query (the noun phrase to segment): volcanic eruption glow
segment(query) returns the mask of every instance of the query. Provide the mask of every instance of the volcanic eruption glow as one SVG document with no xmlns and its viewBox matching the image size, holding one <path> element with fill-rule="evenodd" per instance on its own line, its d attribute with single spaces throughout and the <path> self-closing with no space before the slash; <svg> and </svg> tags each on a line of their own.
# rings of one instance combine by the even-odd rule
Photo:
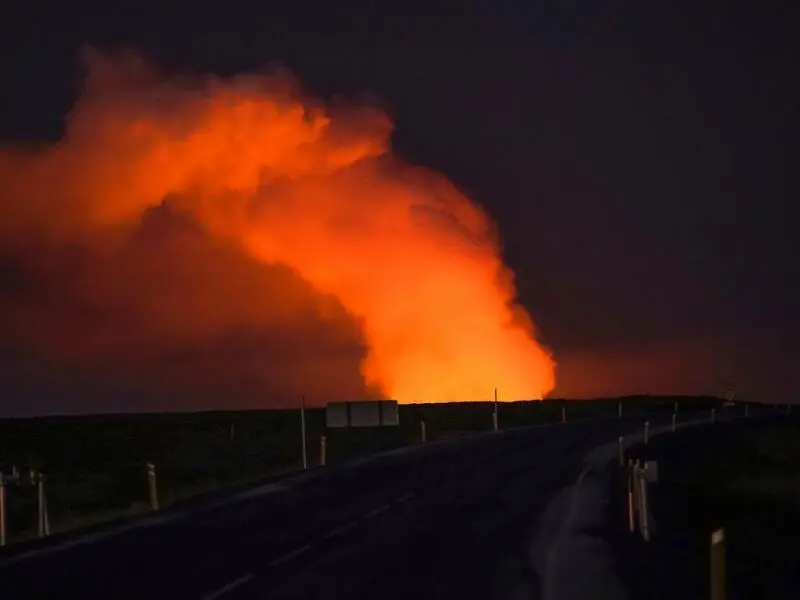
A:
<svg viewBox="0 0 800 600">
<path fill-rule="evenodd" d="M 135 233 L 147 211 L 165 204 L 192 219 L 221 244 L 230 244 L 266 265 L 286 265 L 321 294 L 334 297 L 359 324 L 367 350 L 360 370 L 366 385 L 402 402 L 436 402 L 487 399 L 496 386 L 504 399 L 539 399 L 554 387 L 554 360 L 537 339 L 532 321 L 515 300 L 513 274 L 502 262 L 497 231 L 485 212 L 438 173 L 408 164 L 390 152 L 391 123 L 382 111 L 366 106 L 330 106 L 306 97 L 286 75 L 248 75 L 225 80 L 212 77 L 167 77 L 133 56 L 112 57 L 91 53 L 85 89 L 68 118 L 64 139 L 40 150 L 0 149 L 0 182 L 3 186 L 0 236 L 3 240 L 38 239 L 54 246 L 88 238 L 103 241 L 111 258 L 120 240 Z M 187 293 L 185 311 L 203 299 Z"/>
</svg>

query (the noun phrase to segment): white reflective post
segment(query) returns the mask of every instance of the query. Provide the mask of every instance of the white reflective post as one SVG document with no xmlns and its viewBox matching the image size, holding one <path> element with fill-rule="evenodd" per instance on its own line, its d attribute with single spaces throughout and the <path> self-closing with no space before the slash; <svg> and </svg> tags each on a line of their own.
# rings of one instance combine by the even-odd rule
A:
<svg viewBox="0 0 800 600">
<path fill-rule="evenodd" d="M 148 493 L 150 508 L 152 510 L 158 510 L 159 506 L 157 488 L 156 472 L 154 463 L 148 462 L 146 466 L 147 467 L 148 489 Z"/>
<path fill-rule="evenodd" d="M 725 550 L 726 542 L 725 530 L 722 528 L 716 530 L 711 534 L 710 547 L 710 592 L 711 600 L 725 600 L 726 594 L 726 554 Z"/>
</svg>

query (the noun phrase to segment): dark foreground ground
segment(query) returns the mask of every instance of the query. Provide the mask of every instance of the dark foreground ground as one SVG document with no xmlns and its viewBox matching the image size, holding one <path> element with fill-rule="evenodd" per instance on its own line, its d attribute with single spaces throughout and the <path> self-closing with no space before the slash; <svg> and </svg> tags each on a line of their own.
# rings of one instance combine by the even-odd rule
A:
<svg viewBox="0 0 800 600">
<path fill-rule="evenodd" d="M 301 465 L 300 410 L 80 416 L 0 420 L 0 469 L 8 475 L 14 467 L 23 475 L 22 485 L 6 485 L 9 544 L 36 537 L 37 493 L 25 476 L 31 468 L 43 470 L 47 475 L 46 489 L 51 531 L 60 532 L 139 514 L 148 511 L 145 465 L 150 460 L 156 465 L 159 498 L 162 508 L 217 489 L 299 469 Z M 400 426 L 359 430 L 325 430 L 323 409 L 307 410 L 308 454 L 312 465 L 319 461 L 320 436 L 327 436 L 327 462 L 334 465 L 382 450 L 420 443 L 420 421 L 425 421 L 428 441 L 459 437 L 492 429 L 492 403 L 461 403 L 400 406 Z M 621 399 L 500 403 L 499 422 L 501 429 L 560 422 L 562 407 L 566 407 L 568 420 L 616 416 L 620 400 L 626 416 L 638 415 L 641 419 L 671 413 L 676 401 L 683 411 L 721 405 L 719 400 L 711 398 L 630 397 Z"/>
<path fill-rule="evenodd" d="M 0 591 L 7 598 L 135 599 L 150 598 L 225 600 L 257 598 L 284 599 L 416 600 L 540 598 L 539 581 L 528 560 L 531 535 L 537 530 L 542 511 L 558 490 L 576 481 L 586 452 L 623 434 L 641 430 L 641 417 L 610 418 L 528 428 L 475 437 L 448 444 L 432 444 L 345 467 L 331 467 L 286 481 L 276 489 L 213 508 L 199 506 L 186 513 L 170 514 L 154 525 L 134 528 L 115 536 L 50 552 L 40 549 L 0 557 Z M 653 419 L 654 424 L 667 422 L 666 416 Z"/>
<path fill-rule="evenodd" d="M 744 424 L 679 433 L 654 439 L 639 455 L 659 462 L 659 482 L 651 487 L 656 531 L 649 544 L 626 533 L 623 482 L 618 482 L 614 515 L 618 525 L 617 550 L 626 580 L 632 587 L 632 598 L 653 599 L 700 599 L 709 597 L 709 540 L 711 532 L 719 527 L 725 527 L 727 540 L 728 599 L 795 600 L 800 597 L 800 554 L 796 551 L 800 533 L 800 420 L 791 417 L 767 422 L 760 425 Z"/>
</svg>

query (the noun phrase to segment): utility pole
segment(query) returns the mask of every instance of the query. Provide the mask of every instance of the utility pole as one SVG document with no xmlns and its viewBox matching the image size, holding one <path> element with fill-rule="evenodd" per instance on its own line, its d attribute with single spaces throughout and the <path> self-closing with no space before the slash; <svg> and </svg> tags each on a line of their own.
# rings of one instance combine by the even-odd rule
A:
<svg viewBox="0 0 800 600">
<path fill-rule="evenodd" d="M 497 387 L 494 390 L 494 399 L 493 422 L 493 428 L 494 432 L 498 432 L 498 398 Z"/>
<path fill-rule="evenodd" d="M 0 546 L 6 546 L 6 521 L 5 498 L 5 485 L 3 472 L 0 469 Z"/>
<path fill-rule="evenodd" d="M 303 394 L 301 397 L 301 435 L 302 451 L 303 469 L 307 469 L 308 467 L 307 445 L 306 440 L 306 431 L 305 408 L 305 397 Z"/>
</svg>

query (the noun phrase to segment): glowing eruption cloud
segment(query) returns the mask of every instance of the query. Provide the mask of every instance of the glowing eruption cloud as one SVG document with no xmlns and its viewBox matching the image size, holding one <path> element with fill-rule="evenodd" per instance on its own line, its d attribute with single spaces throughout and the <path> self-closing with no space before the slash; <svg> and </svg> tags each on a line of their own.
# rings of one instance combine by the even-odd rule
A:
<svg viewBox="0 0 800 600">
<path fill-rule="evenodd" d="M 554 388 L 554 363 L 548 351 L 536 341 L 534 326 L 525 311 L 516 304 L 512 272 L 502 264 L 498 236 L 488 216 L 441 175 L 405 164 L 389 150 L 391 123 L 384 113 L 372 107 L 328 107 L 305 97 L 286 75 L 245 76 L 229 79 L 162 76 L 135 57 L 107 57 L 91 53 L 85 91 L 70 114 L 62 141 L 37 150 L 5 149 L 0 156 L 0 176 L 4 191 L 0 233 L 5 241 L 36 239 L 53 247 L 91 238 L 95 250 L 113 258 L 122 241 L 134 235 L 147 212 L 164 205 L 192 220 L 220 244 L 235 247 L 263 264 L 287 266 L 321 295 L 334 297 L 359 324 L 367 350 L 360 371 L 367 387 L 404 402 L 486 400 L 498 386 L 502 399 L 538 399 Z M 187 293 L 185 311 L 203 300 Z"/>
</svg>

